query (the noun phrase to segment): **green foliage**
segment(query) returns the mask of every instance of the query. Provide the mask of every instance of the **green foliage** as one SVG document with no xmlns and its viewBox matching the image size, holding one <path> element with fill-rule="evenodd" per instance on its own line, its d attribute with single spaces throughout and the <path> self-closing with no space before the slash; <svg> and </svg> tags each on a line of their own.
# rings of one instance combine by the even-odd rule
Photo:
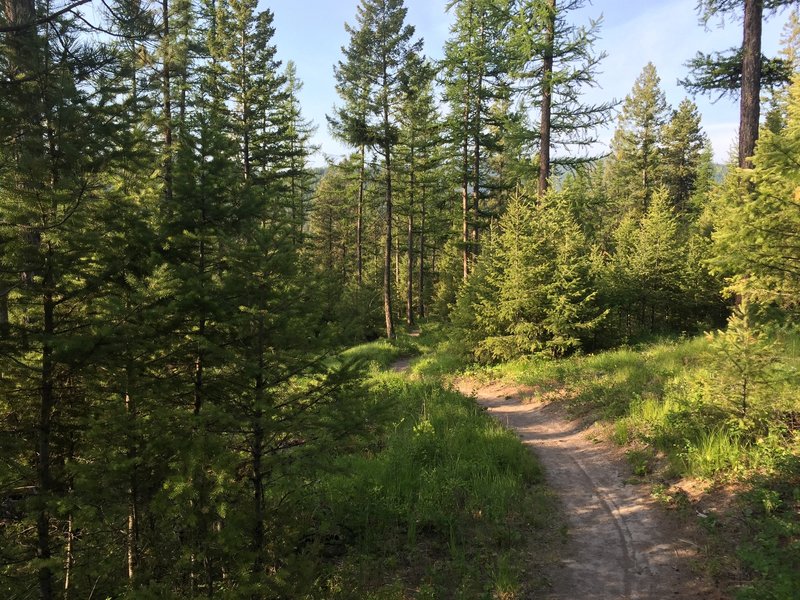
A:
<svg viewBox="0 0 800 600">
<path fill-rule="evenodd" d="M 285 81 L 276 76 L 270 12 L 256 14 L 253 2 L 190 5 L 164 3 L 164 27 L 154 31 L 150 12 L 120 7 L 129 20 L 103 24 L 124 29 L 124 36 L 89 40 L 67 17 L 25 34 L 27 57 L 40 65 L 35 78 L 2 97 L 0 193 L 2 282 L 0 320 L 2 451 L 9 462 L 0 469 L 2 596 L 27 595 L 38 580 L 40 597 L 49 598 L 60 588 L 66 596 L 185 597 L 196 593 L 253 595 L 258 588 L 279 597 L 283 578 L 302 566 L 289 559 L 303 530 L 302 515 L 295 515 L 285 500 L 299 493 L 333 450 L 349 446 L 363 428 L 352 410 L 362 394 L 355 382 L 360 375 L 349 363 L 326 366 L 321 359 L 333 346 L 317 284 L 301 257 L 302 201 L 308 187 L 305 140 L 295 95 L 299 85 L 289 68 Z M 29 69 L 2 35 L 2 68 Z M 278 573 L 265 567 L 285 561 L 292 566 Z"/>
<path fill-rule="evenodd" d="M 696 105 L 687 99 L 683 99 L 661 131 L 661 151 L 662 157 L 659 176 L 677 213 L 681 214 L 699 209 L 698 200 L 710 187 L 711 177 L 712 151 L 709 138 L 702 130 L 699 112 Z"/>
<path fill-rule="evenodd" d="M 728 96 L 739 98 L 741 87 L 743 51 L 741 47 L 730 49 L 724 52 L 703 53 L 699 52 L 685 64 L 691 75 L 678 82 L 692 94 L 702 93 L 713 95 L 718 99 Z M 760 85 L 764 88 L 774 89 L 786 85 L 789 81 L 791 74 L 790 65 L 784 60 L 780 58 L 770 58 L 761 54 L 761 78 Z"/>
<path fill-rule="evenodd" d="M 800 253 L 794 234 L 800 215 L 798 200 L 800 181 L 796 164 L 800 151 L 800 82 L 796 79 L 790 91 L 786 129 L 775 133 L 764 130 L 758 144 L 752 170 L 741 171 L 731 174 L 721 196 L 717 227 L 714 233 L 714 266 L 727 276 L 730 290 L 764 307 L 774 304 L 794 314 L 800 279 L 797 275 L 796 268 Z"/>
<path fill-rule="evenodd" d="M 462 244 L 456 240 L 456 236 L 451 234 L 442 248 L 439 263 L 438 277 L 434 289 L 433 301 L 431 314 L 435 317 L 444 320 L 451 317 L 451 313 L 456 305 L 460 288 L 464 284 L 461 253 L 463 249 Z"/>
<path fill-rule="evenodd" d="M 791 598 L 800 584 L 800 545 L 798 538 L 800 527 L 797 517 L 797 506 L 800 501 L 800 482 L 797 455 L 795 454 L 786 461 L 778 477 L 765 477 L 757 479 L 752 490 L 744 495 L 742 505 L 753 535 L 743 540 L 737 554 L 752 576 L 736 596 L 744 600 Z"/>
<path fill-rule="evenodd" d="M 682 289 L 681 281 L 686 259 L 677 221 L 665 190 L 660 190 L 653 197 L 644 216 L 639 220 L 631 213 L 623 219 L 615 233 L 615 251 L 605 275 L 607 279 L 605 285 L 614 305 L 623 314 L 628 327 L 628 336 L 635 334 L 633 324 L 652 333 L 662 330 L 664 322 L 676 317 L 675 311 L 679 306 Z"/>
<path fill-rule="evenodd" d="M 454 0 L 448 3 L 448 9 L 454 13 L 449 37 L 445 43 L 442 64 L 444 96 L 449 108 L 446 120 L 451 185 L 458 190 L 459 198 L 453 198 L 460 206 L 459 240 L 462 257 L 462 280 L 472 268 L 479 249 L 478 240 L 489 227 L 503 192 L 517 184 L 507 176 L 516 162 L 512 149 L 518 150 L 523 140 L 512 140 L 508 133 L 518 129 L 519 118 L 510 103 L 510 88 L 505 78 L 511 68 L 508 34 L 511 24 L 511 3 L 507 0 Z"/>
<path fill-rule="evenodd" d="M 589 340 L 605 314 L 595 304 L 596 293 L 592 290 L 592 278 L 585 240 L 560 196 L 553 194 L 536 207 L 522 196 L 515 197 L 499 224 L 500 232 L 492 247 L 487 250 L 461 293 L 453 321 L 467 337 L 476 341 L 475 354 L 484 359 L 504 359 L 543 352 L 556 357 L 574 352 Z"/>
<path fill-rule="evenodd" d="M 553 3 L 546 0 L 524 0 L 515 4 L 507 45 L 512 65 L 511 72 L 520 91 L 517 96 L 524 102 L 529 111 L 526 124 L 532 138 L 541 135 L 542 98 L 546 90 L 551 97 L 548 117 L 549 127 L 547 134 L 550 146 L 559 152 L 550 160 L 554 168 L 572 168 L 595 159 L 585 150 L 596 141 L 596 130 L 610 121 L 612 111 L 618 103 L 611 101 L 588 105 L 581 97 L 582 92 L 595 84 L 595 79 L 606 54 L 595 50 L 595 44 L 600 36 L 602 16 L 580 26 L 573 23 L 570 14 L 585 9 L 585 0 L 571 0 Z M 546 74 L 544 66 L 545 61 L 552 61 Z M 530 122 L 538 117 L 539 122 Z"/>
<path fill-rule="evenodd" d="M 395 422 L 377 453 L 343 456 L 338 460 L 331 475 L 320 482 L 319 531 L 342 531 L 351 552 L 319 585 L 313 596 L 342 597 L 379 590 L 382 597 L 390 597 L 397 578 L 419 589 L 429 588 L 436 597 L 449 596 L 456 588 L 469 597 L 481 594 L 489 580 L 498 591 L 521 586 L 514 573 L 520 566 L 526 544 L 514 529 L 526 521 L 547 537 L 552 505 L 541 489 L 542 473 L 532 456 L 511 432 L 483 413 L 473 401 L 430 382 L 408 383 L 396 377 L 375 379 L 373 395 L 393 407 Z M 498 556 L 497 563 L 486 562 L 486 556 Z M 343 588 L 334 587 L 339 572 Z M 383 566 L 377 574 L 375 569 L 376 560 Z"/>
<path fill-rule="evenodd" d="M 719 368 L 715 383 L 723 398 L 727 398 L 731 405 L 731 411 L 738 419 L 738 429 L 751 430 L 758 434 L 764 433 L 773 419 L 773 411 L 780 410 L 769 388 L 779 380 L 780 350 L 778 343 L 753 323 L 754 310 L 744 301 L 734 312 L 729 320 L 727 329 L 711 336 L 711 346 L 716 355 Z"/>
<path fill-rule="evenodd" d="M 628 210 L 632 209 L 643 213 L 647 211 L 652 197 L 658 184 L 658 173 L 660 161 L 660 141 L 661 131 L 667 119 L 668 107 L 655 66 L 649 62 L 635 82 L 633 88 L 623 103 L 618 125 L 611 143 L 612 158 L 609 185 L 610 193 Z"/>
</svg>

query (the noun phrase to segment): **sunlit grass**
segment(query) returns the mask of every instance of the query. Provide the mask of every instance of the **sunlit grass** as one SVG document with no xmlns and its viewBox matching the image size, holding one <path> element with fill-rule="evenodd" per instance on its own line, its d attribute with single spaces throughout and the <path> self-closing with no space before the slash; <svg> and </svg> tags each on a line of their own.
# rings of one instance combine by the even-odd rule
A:
<svg viewBox="0 0 800 600">
<path fill-rule="evenodd" d="M 531 563 L 548 561 L 554 538 L 561 536 L 554 501 L 544 485 L 542 471 L 537 461 L 513 433 L 504 428 L 473 401 L 441 385 L 441 378 L 464 365 L 462 358 L 434 326 L 420 335 L 360 345 L 345 352 L 346 359 L 362 361 L 371 368 L 368 384 L 370 401 L 382 407 L 381 437 L 362 451 L 337 457 L 329 474 L 315 485 L 320 500 L 318 532 L 333 532 L 345 542 L 347 553 L 330 568 L 309 597 L 324 598 L 397 598 L 484 597 L 488 589 L 498 598 L 522 598 L 543 585 L 542 575 L 531 570 Z M 410 373 L 400 374 L 385 370 L 398 358 L 425 352 L 421 358 L 415 358 Z"/>
</svg>

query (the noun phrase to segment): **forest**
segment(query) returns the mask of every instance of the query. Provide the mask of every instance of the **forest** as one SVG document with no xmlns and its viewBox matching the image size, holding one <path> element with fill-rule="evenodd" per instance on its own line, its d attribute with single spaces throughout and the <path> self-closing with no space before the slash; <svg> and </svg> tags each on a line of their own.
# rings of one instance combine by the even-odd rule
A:
<svg viewBox="0 0 800 600">
<path fill-rule="evenodd" d="M 451 24 L 441 60 L 427 58 L 403 0 L 362 0 L 344 27 L 349 39 L 333 66 L 337 99 L 322 125 L 304 115 L 296 65 L 278 60 L 274 13 L 258 0 L 3 0 L 0 18 L 0 596 L 7 598 L 541 598 L 568 527 L 537 458 L 454 384 L 458 377 L 514 380 L 562 403 L 573 417 L 607 424 L 610 440 L 625 450 L 633 472 L 665 507 L 704 530 L 696 569 L 723 597 L 791 599 L 800 587 L 800 167 L 800 18 L 793 0 L 697 0 L 697 19 L 739 31 L 740 47 L 695 55 L 685 66 L 684 98 L 667 98 L 656 65 L 646 60 L 631 90 L 609 90 L 606 103 L 586 100 L 606 57 L 597 47 L 604 21 L 574 19 L 587 0 L 449 0 Z M 699 93 L 740 105 L 737 145 L 726 164 L 717 164 L 695 100 Z M 734 497 L 727 511 L 701 512 L 678 486 L 691 479 Z M 314 131 L 325 126 L 349 153 L 314 167 Z M 779 55 L 762 54 L 762 24 L 771 19 L 786 21 Z M 608 149 L 598 143 L 601 127 L 614 130 Z"/>
</svg>

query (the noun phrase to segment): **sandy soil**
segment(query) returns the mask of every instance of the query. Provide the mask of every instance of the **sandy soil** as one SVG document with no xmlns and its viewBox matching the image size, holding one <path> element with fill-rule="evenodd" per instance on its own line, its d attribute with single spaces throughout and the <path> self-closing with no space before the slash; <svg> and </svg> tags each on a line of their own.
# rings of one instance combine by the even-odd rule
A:
<svg viewBox="0 0 800 600">
<path fill-rule="evenodd" d="M 532 390 L 500 383 L 480 384 L 471 380 L 456 381 L 457 389 L 467 395 L 473 395 L 492 415 L 517 432 L 524 443 L 530 446 L 544 466 L 549 484 L 561 500 L 568 523 L 568 542 L 561 563 L 549 577 L 552 584 L 550 600 L 590 600 L 611 599 L 644 600 L 671 598 L 690 599 L 710 599 L 723 598 L 713 587 L 692 572 L 691 563 L 697 560 L 697 543 L 692 534 L 651 497 L 650 486 L 630 483 L 630 468 L 620 449 L 611 444 L 598 441 L 587 426 L 568 418 L 560 404 L 537 402 Z"/>
</svg>

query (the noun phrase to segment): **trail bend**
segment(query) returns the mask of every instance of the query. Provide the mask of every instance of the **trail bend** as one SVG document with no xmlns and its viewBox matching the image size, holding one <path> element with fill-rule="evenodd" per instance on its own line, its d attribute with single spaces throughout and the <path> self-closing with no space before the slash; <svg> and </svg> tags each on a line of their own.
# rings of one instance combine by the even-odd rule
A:
<svg viewBox="0 0 800 600">
<path fill-rule="evenodd" d="M 653 499 L 648 486 L 629 483 L 630 468 L 619 449 L 590 438 L 586 426 L 567 417 L 562 407 L 556 403 L 544 404 L 532 398 L 532 390 L 498 382 L 482 384 L 470 379 L 456 381 L 456 388 L 463 394 L 475 397 L 493 416 L 518 433 L 522 441 L 531 448 L 543 465 L 548 483 L 562 502 L 568 526 L 568 540 L 561 564 L 550 574 L 551 590 L 547 597 L 551 600 L 599 600 L 718 599 L 725 598 L 692 572 L 691 562 L 697 560 L 697 545 L 686 531 Z"/>
</svg>

